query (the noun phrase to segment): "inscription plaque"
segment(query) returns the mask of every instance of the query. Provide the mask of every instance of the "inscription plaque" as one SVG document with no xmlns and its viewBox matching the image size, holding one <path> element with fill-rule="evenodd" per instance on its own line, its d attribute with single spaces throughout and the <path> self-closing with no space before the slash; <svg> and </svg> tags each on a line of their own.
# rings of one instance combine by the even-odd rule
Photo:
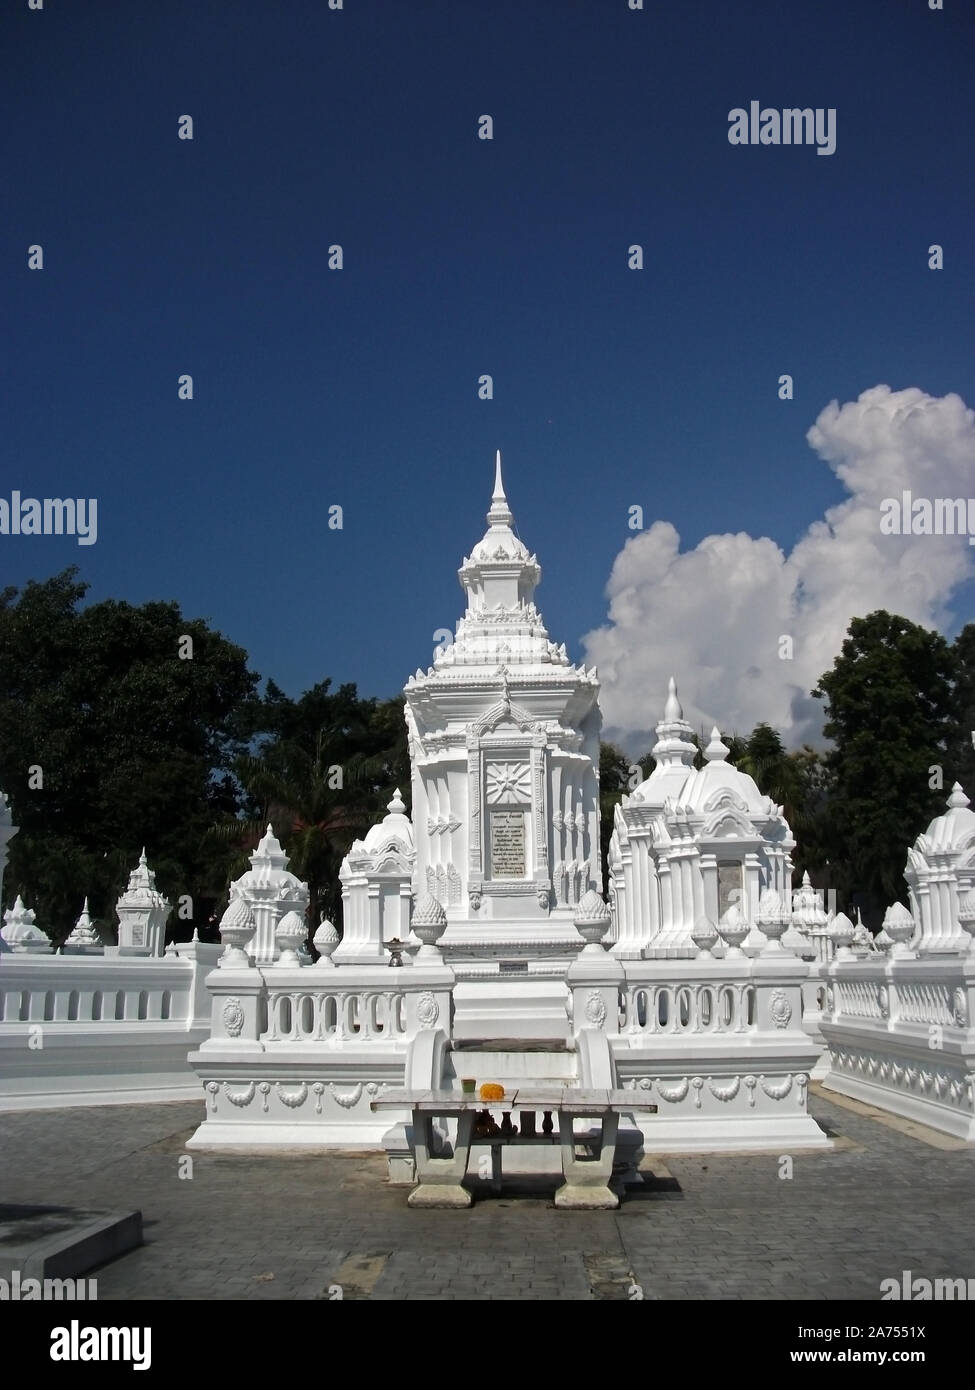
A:
<svg viewBox="0 0 975 1390">
<path fill-rule="evenodd" d="M 519 811 L 493 810 L 490 815 L 491 878 L 524 879 L 526 874 L 525 857 L 525 831 L 524 814 Z"/>
</svg>

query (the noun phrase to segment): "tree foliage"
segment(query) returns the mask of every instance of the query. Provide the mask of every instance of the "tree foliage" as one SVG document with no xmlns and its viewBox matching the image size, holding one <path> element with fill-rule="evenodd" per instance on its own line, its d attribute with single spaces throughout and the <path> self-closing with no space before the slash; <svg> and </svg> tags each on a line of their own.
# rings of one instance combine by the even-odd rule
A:
<svg viewBox="0 0 975 1390">
<path fill-rule="evenodd" d="M 246 870 L 246 853 L 253 848 L 269 822 L 290 857 L 289 869 L 309 884 L 309 923 L 314 929 L 323 914 L 340 924 L 341 897 L 337 871 L 352 842 L 381 816 L 397 785 L 409 806 L 410 776 L 403 697 L 385 701 L 358 698 L 355 684 L 345 684 L 333 693 L 326 679 L 294 701 L 269 680 L 264 701 L 253 711 L 256 748 L 236 761 L 235 771 L 244 795 L 240 814 L 215 827 L 214 838 L 237 847 L 236 873 Z"/>
<path fill-rule="evenodd" d="M 246 653 L 199 619 L 185 619 L 176 603 L 152 602 L 137 606 L 111 600 L 81 607 L 88 587 L 72 568 L 52 578 L 0 593 L 0 774 L 20 833 L 12 840 L 4 887 L 7 902 L 22 888 L 55 940 L 64 939 L 88 895 L 93 915 L 107 919 L 144 842 L 162 889 L 172 897 L 189 893 L 200 911 L 222 877 L 222 867 L 203 847 L 207 826 L 237 803 L 230 763 L 245 748 L 246 709 L 253 699 L 258 677 L 248 669 Z M 192 659 L 180 658 L 187 637 L 192 639 Z"/>
<path fill-rule="evenodd" d="M 903 873 L 907 848 L 944 805 L 943 772 L 952 735 L 956 658 L 943 636 L 880 609 L 864 618 L 854 619 L 832 670 L 824 674 L 812 695 L 826 700 L 825 736 L 834 744 L 825 761 L 831 777 L 830 814 L 834 863 L 838 864 L 839 884 L 848 893 L 858 888 L 868 895 L 874 912 L 895 899 L 907 900 Z"/>
</svg>

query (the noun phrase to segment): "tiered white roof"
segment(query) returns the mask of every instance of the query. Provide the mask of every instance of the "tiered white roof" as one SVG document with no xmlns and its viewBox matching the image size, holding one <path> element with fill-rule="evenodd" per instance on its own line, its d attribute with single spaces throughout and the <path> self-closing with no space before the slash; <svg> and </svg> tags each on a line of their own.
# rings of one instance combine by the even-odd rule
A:
<svg viewBox="0 0 975 1390">
<path fill-rule="evenodd" d="M 433 675 L 484 678 L 484 668 L 533 667 L 542 679 L 548 671 L 558 680 L 568 668 L 596 686 L 596 672 L 572 668 L 564 646 L 552 642 L 532 597 L 541 577 L 540 564 L 512 529 L 514 518 L 505 495 L 501 469 L 501 453 L 497 451 L 494 489 L 485 534 L 458 570 L 459 581 L 468 598 L 467 610 L 457 627 L 454 642 L 436 652 L 433 666 L 425 675 L 420 669 L 407 685 L 407 689 Z"/>
<path fill-rule="evenodd" d="M 400 788 L 396 788 L 393 797 L 387 806 L 387 814 L 382 821 L 372 826 L 367 833 L 364 840 L 355 842 L 349 853 L 354 857 L 356 853 L 377 856 L 384 850 L 392 850 L 401 854 L 408 854 L 414 849 L 414 832 L 412 823 L 406 813 L 406 808 L 401 796 Z"/>
<path fill-rule="evenodd" d="M 924 853 L 938 853 L 967 847 L 975 833 L 975 812 L 969 809 L 970 801 L 959 783 L 955 781 L 947 801 L 948 811 L 932 820 L 925 833 L 917 838 L 915 848 Z"/>
<path fill-rule="evenodd" d="M 670 677 L 663 719 L 656 727 L 657 742 L 652 751 L 656 765 L 649 777 L 635 789 L 630 802 L 662 808 L 669 802 L 691 813 L 703 814 L 723 799 L 716 795 L 724 789 L 732 794 L 738 808 L 751 816 L 773 819 L 781 816 L 781 808 L 761 792 L 752 777 L 727 761 L 730 750 L 722 741 L 718 727 L 712 727 L 710 742 L 704 750 L 705 766 L 696 770 L 693 765 L 697 750 L 692 740 L 692 728 L 684 718 L 675 678 Z"/>
</svg>

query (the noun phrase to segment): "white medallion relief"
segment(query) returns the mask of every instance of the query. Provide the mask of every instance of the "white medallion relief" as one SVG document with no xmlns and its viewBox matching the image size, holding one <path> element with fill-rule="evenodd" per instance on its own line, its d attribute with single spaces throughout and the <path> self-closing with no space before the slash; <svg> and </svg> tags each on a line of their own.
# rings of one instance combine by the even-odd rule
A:
<svg viewBox="0 0 975 1390">
<path fill-rule="evenodd" d="M 239 1036 L 242 1030 L 245 1018 L 243 1007 L 238 997 L 228 997 L 224 1005 L 221 1016 L 226 1033 L 229 1037 L 235 1038 Z"/>
<path fill-rule="evenodd" d="M 782 1029 L 787 1028 L 792 1018 L 793 1010 L 788 998 L 784 991 L 780 989 L 772 990 L 770 999 L 769 1010 L 770 1017 L 775 1027 Z"/>
<path fill-rule="evenodd" d="M 435 1026 L 440 1016 L 440 1009 L 434 994 L 429 991 L 425 991 L 419 995 L 417 1003 L 417 1019 L 422 1028 L 431 1028 Z"/>
<path fill-rule="evenodd" d="M 584 1009 L 586 1020 L 596 1028 L 602 1028 L 605 1023 L 607 1015 L 607 1010 L 601 992 L 593 988 L 587 995 Z"/>
</svg>

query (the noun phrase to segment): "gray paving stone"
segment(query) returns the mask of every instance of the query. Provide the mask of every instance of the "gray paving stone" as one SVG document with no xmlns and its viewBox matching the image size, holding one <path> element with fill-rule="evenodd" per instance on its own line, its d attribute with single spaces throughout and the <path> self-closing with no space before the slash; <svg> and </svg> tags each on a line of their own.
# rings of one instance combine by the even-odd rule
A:
<svg viewBox="0 0 975 1390">
<path fill-rule="evenodd" d="M 196 1103 L 16 1113 L 4 1116 L 4 1201 L 142 1208 L 147 1244 L 96 1271 L 100 1299 L 323 1299 L 345 1263 L 385 1253 L 385 1262 L 367 1297 L 375 1301 L 592 1301 L 595 1297 L 586 1258 L 606 1260 L 605 1296 L 625 1298 L 624 1275 L 630 1271 L 645 1300 L 878 1298 L 880 1281 L 908 1269 L 928 1277 L 969 1277 L 975 1238 L 975 1150 L 942 1151 L 814 1095 L 813 1114 L 860 1147 L 796 1159 L 793 1180 L 779 1180 L 776 1157 L 666 1156 L 672 1178 L 632 1189 L 619 1213 L 556 1212 L 547 1196 L 480 1198 L 468 1212 L 411 1211 L 403 1189 L 386 1186 L 383 1156 L 281 1158 L 195 1156 L 192 1180 L 178 1180 L 174 1163 L 200 1118 Z"/>
</svg>

